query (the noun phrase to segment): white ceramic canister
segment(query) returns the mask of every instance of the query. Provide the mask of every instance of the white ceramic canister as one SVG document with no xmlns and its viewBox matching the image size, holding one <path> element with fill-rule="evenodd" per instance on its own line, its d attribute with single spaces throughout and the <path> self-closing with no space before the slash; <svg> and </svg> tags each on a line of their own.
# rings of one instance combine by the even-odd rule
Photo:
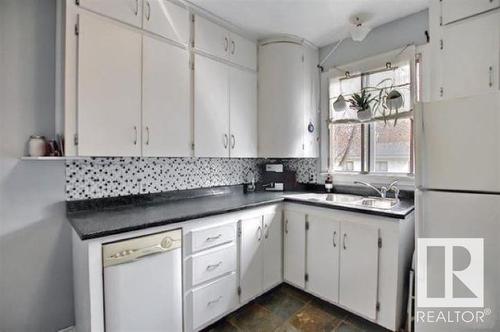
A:
<svg viewBox="0 0 500 332">
<path fill-rule="evenodd" d="M 35 135 L 31 135 L 28 144 L 28 151 L 30 156 L 35 157 L 45 156 L 46 154 L 46 141 L 44 136 Z"/>
</svg>

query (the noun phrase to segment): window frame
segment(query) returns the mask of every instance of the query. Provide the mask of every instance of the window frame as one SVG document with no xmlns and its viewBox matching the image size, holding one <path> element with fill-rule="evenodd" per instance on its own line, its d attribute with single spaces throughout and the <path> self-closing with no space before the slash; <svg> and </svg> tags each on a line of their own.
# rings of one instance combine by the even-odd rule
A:
<svg viewBox="0 0 500 332">
<path fill-rule="evenodd" d="M 332 169 L 330 152 L 331 150 L 331 124 L 326 125 L 327 135 L 327 154 L 325 162 L 327 170 L 321 174 L 332 174 L 338 183 L 352 183 L 353 178 L 358 178 L 367 181 L 371 180 L 380 181 L 390 181 L 396 178 L 409 185 L 413 185 L 415 177 L 415 138 L 414 117 L 410 117 L 411 124 L 410 137 L 410 165 L 408 173 L 375 172 L 375 155 L 374 122 L 360 124 L 363 132 L 361 142 L 361 171 L 339 171 Z M 416 53 L 415 46 L 412 46 L 409 54 L 401 56 L 400 60 L 407 61 L 410 63 L 410 97 L 415 103 L 421 100 L 421 53 Z M 362 72 L 371 72 L 378 67 L 369 64 L 378 63 L 380 69 L 380 60 L 389 58 L 395 54 L 402 54 L 401 50 L 399 49 L 356 62 L 353 66 L 361 64 Z M 330 114 L 330 80 L 335 77 L 330 73 L 325 76 L 327 104 L 326 114 Z M 365 83 L 362 79 L 361 86 L 363 87 Z M 349 68 L 349 65 L 343 67 Z"/>
</svg>

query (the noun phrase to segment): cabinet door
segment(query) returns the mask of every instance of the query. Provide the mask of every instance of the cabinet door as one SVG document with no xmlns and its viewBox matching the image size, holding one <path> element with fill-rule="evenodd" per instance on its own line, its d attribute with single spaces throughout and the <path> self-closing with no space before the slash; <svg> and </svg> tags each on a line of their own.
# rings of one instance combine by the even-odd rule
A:
<svg viewBox="0 0 500 332">
<path fill-rule="evenodd" d="M 259 52 L 258 124 L 259 136 L 259 156 L 264 157 L 289 158 L 299 158 L 303 156 L 304 114 L 304 82 L 303 49 L 301 45 L 290 43 L 274 43 L 261 46 Z"/>
<path fill-rule="evenodd" d="M 263 290 L 265 291 L 273 287 L 282 282 L 282 239 L 283 235 L 282 230 L 282 215 L 280 211 L 276 213 L 266 214 L 263 218 L 264 243 L 263 250 Z"/>
<path fill-rule="evenodd" d="M 305 287 L 305 236 L 306 238 L 305 229 L 305 214 L 291 211 L 285 211 L 284 238 L 284 279 L 288 282 L 302 289 Z"/>
<path fill-rule="evenodd" d="M 304 123 L 303 127 L 304 137 L 304 158 L 317 158 L 319 155 L 319 109 L 319 73 L 317 67 L 319 55 L 318 56 L 318 51 L 305 46 L 304 51 Z"/>
<path fill-rule="evenodd" d="M 339 252 L 340 226 L 339 222 L 333 219 L 319 216 L 309 215 L 309 228 L 307 232 L 307 272 L 308 276 L 307 289 L 311 292 L 333 302 L 338 302 L 339 272 Z"/>
<path fill-rule="evenodd" d="M 263 264 L 262 245 L 261 245 L 263 238 L 262 217 L 257 217 L 240 221 L 241 232 L 240 247 L 240 272 L 241 302 L 245 303 L 251 299 L 261 294 L 262 290 L 262 274 Z"/>
<path fill-rule="evenodd" d="M 231 32 L 230 36 L 230 40 L 229 53 L 230 61 L 253 70 L 257 70 L 257 47 L 255 43 Z"/>
<path fill-rule="evenodd" d="M 237 158 L 253 158 L 257 157 L 257 81 L 256 74 L 251 72 L 242 70 L 235 68 L 230 68 L 230 139 L 230 156 Z"/>
<path fill-rule="evenodd" d="M 101 18 L 96 15 L 81 13 L 79 17 L 80 31 L 78 42 L 78 153 L 82 156 L 139 156 L 141 152 L 140 132 L 141 126 L 141 34 Z"/>
<path fill-rule="evenodd" d="M 143 28 L 148 31 L 155 33 L 169 39 L 183 44 L 187 44 L 189 40 L 189 13 L 186 9 L 175 4 L 167 0 L 145 0 Z"/>
<path fill-rule="evenodd" d="M 355 312 L 372 319 L 376 318 L 377 291 L 378 281 L 378 243 L 379 231 L 377 226 L 361 224 L 357 222 L 352 222 L 342 221 L 341 226 L 341 232 L 342 236 L 341 240 L 339 298 L 339 303 L 344 306 Z"/>
<path fill-rule="evenodd" d="M 143 83 L 142 87 L 143 95 L 143 155 L 154 157 L 182 157 L 191 156 L 192 132 L 190 103 L 189 56 L 186 50 L 144 35 L 143 44 Z"/>
<path fill-rule="evenodd" d="M 230 41 L 228 31 L 222 27 L 200 16 L 195 16 L 194 30 L 194 45 L 195 49 L 200 50 L 217 57 L 227 59 Z"/>
<path fill-rule="evenodd" d="M 79 0 L 80 7 L 88 9 L 95 12 L 109 17 L 141 28 L 142 22 L 142 0 Z"/>
<path fill-rule="evenodd" d="M 200 157 L 229 157 L 229 108 L 229 70 L 226 65 L 199 55 L 195 55 L 194 110 L 194 126 L 195 156 Z"/>
<path fill-rule="evenodd" d="M 445 24 L 475 15 L 492 9 L 500 6 L 500 0 L 441 0 L 442 23 Z"/>
<path fill-rule="evenodd" d="M 498 89 L 498 70 L 500 54 L 500 13 L 493 13 L 484 16 L 472 18 L 443 28 L 443 39 L 442 62 L 444 97 L 448 99 L 471 96 L 490 92 Z"/>
</svg>

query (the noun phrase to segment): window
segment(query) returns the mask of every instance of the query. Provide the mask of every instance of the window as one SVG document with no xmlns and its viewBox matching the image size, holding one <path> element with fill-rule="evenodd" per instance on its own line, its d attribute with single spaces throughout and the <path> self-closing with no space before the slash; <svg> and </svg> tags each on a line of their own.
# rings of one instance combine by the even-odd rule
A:
<svg viewBox="0 0 500 332">
<path fill-rule="evenodd" d="M 385 68 L 353 76 L 346 75 L 331 79 L 329 88 L 330 104 L 330 122 L 329 129 L 330 141 L 329 172 L 346 172 L 392 174 L 413 174 L 413 136 L 412 101 L 411 66 L 409 61 L 393 67 L 389 65 Z M 341 94 L 347 102 L 353 94 L 365 88 L 369 89 L 373 96 L 378 95 L 379 91 L 384 88 L 388 91 L 395 90 L 401 94 L 404 102 L 400 109 L 391 111 L 374 105 L 372 111 L 372 120 L 365 122 L 358 120 L 356 111 L 348 107 L 340 111 L 333 105 Z"/>
</svg>

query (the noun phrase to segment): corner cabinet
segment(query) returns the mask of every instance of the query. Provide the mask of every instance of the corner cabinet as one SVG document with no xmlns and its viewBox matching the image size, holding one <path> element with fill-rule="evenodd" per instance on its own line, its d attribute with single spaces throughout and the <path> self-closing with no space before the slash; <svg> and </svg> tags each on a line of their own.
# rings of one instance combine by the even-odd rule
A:
<svg viewBox="0 0 500 332">
<path fill-rule="evenodd" d="M 316 66 L 318 62 L 318 51 L 299 42 L 285 40 L 287 41 L 271 41 L 261 43 L 259 47 L 259 84 L 258 97 L 259 121 L 258 125 L 259 133 L 259 157 L 291 158 L 298 157 L 318 157 L 318 120 L 319 116 L 318 97 L 319 72 Z"/>
<path fill-rule="evenodd" d="M 402 219 L 396 219 L 290 203 L 285 203 L 284 248 L 284 277 L 285 281 L 316 296 L 350 311 L 391 330 L 398 330 L 403 320 L 406 297 L 405 285 L 413 251 L 414 221 L 413 213 Z"/>
</svg>

